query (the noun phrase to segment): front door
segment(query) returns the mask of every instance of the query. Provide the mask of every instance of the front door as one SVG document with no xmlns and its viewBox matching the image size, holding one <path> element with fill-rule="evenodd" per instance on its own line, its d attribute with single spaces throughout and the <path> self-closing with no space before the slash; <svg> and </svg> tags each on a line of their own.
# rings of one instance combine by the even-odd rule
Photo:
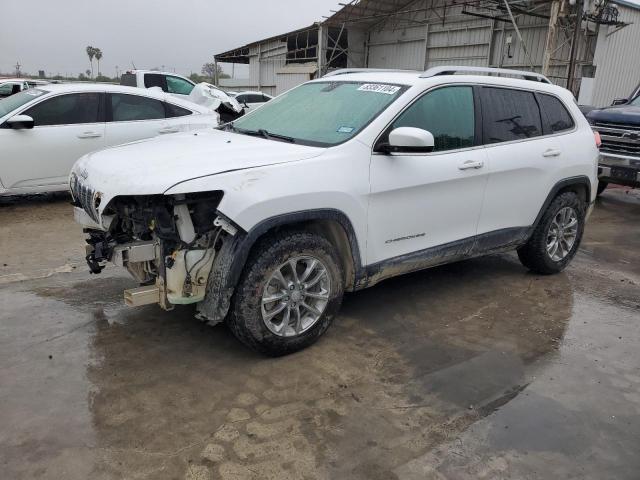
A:
<svg viewBox="0 0 640 480">
<path fill-rule="evenodd" d="M 0 128 L 1 161 L 1 174 L 4 187 L 19 192 L 22 188 L 29 192 L 34 189 L 44 191 L 64 188 L 68 183 L 68 176 L 75 161 L 85 154 L 104 147 L 104 126 L 100 106 L 102 94 L 97 92 L 63 94 L 46 99 L 23 112 L 34 119 L 34 129 L 16 129 Z"/>
<path fill-rule="evenodd" d="M 424 129 L 432 133 L 435 140 L 434 152 L 423 154 L 397 152 L 387 155 L 374 152 L 371 161 L 371 187 L 368 228 L 367 263 L 371 265 L 390 259 L 401 262 L 404 256 L 418 252 L 428 254 L 440 251 L 445 255 L 455 250 L 459 255 L 467 252 L 473 244 L 487 180 L 485 151 L 478 143 L 473 87 L 464 85 L 443 87 L 427 92 L 404 111 L 387 130 L 386 135 L 394 128 L 406 126 Z"/>
</svg>

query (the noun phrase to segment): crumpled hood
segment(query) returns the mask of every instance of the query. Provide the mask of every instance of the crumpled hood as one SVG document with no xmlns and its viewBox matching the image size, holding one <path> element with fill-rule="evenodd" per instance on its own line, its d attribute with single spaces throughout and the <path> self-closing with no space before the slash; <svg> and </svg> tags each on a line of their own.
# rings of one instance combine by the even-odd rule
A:
<svg viewBox="0 0 640 480">
<path fill-rule="evenodd" d="M 226 172 L 300 160 L 316 157 L 325 151 L 321 148 L 298 145 L 212 129 L 170 135 L 131 143 L 91 153 L 79 159 L 73 167 L 71 175 L 76 176 L 81 183 L 102 194 L 102 198 L 107 201 L 116 196 L 162 194 L 174 185 L 192 179 Z"/>
<path fill-rule="evenodd" d="M 631 125 L 640 126 L 640 107 L 636 106 L 620 105 L 621 106 L 616 106 L 593 110 L 586 115 L 591 121 L 600 122 L 606 122 L 619 123 Z"/>
</svg>

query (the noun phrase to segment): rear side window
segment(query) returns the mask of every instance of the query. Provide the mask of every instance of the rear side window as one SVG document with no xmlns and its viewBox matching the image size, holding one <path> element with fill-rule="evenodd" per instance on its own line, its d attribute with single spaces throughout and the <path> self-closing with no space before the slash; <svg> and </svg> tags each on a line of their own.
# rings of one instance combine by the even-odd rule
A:
<svg viewBox="0 0 640 480">
<path fill-rule="evenodd" d="M 410 106 L 392 125 L 392 129 L 400 127 L 414 127 L 429 131 L 433 134 L 435 142 L 434 151 L 442 151 L 470 147 L 474 145 L 475 123 L 473 91 L 471 86 L 456 86 L 440 88 L 427 93 Z"/>
<path fill-rule="evenodd" d="M 251 94 L 249 95 L 248 96 L 248 102 L 251 103 L 263 103 L 265 100 L 261 94 Z"/>
<path fill-rule="evenodd" d="M 542 128 L 540 110 L 532 92 L 501 88 L 485 87 L 482 91 L 482 110 L 484 130 L 484 143 L 489 144 L 531 138 L 542 135 Z"/>
<path fill-rule="evenodd" d="M 92 92 L 88 93 L 77 93 L 61 95 L 43 101 L 23 113 L 34 118 L 34 126 L 45 126 L 95 123 L 100 121 L 100 102 L 101 94 L 97 92 Z"/>
<path fill-rule="evenodd" d="M 192 112 L 185 108 L 174 105 L 169 103 L 165 103 L 166 117 L 169 118 L 185 116 L 192 114 Z"/>
<path fill-rule="evenodd" d="M 133 121 L 159 119 L 165 118 L 165 110 L 163 102 L 155 99 L 134 95 L 112 93 L 110 96 L 110 103 L 112 115 L 112 121 L 116 122 L 121 121 Z"/>
<path fill-rule="evenodd" d="M 559 99 L 553 96 L 544 94 L 538 94 L 540 105 L 544 115 L 549 123 L 550 130 L 555 133 L 571 129 L 575 126 L 572 118 L 566 108 Z"/>
</svg>

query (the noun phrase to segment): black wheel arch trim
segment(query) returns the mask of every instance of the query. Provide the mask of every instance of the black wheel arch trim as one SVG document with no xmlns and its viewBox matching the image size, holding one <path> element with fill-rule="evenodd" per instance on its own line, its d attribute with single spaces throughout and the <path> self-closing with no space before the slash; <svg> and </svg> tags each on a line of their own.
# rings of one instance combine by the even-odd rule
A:
<svg viewBox="0 0 640 480">
<path fill-rule="evenodd" d="M 345 213 L 336 209 L 314 209 L 277 215 L 264 220 L 245 232 L 240 228 L 230 241 L 224 243 L 215 259 L 207 287 L 207 294 L 204 300 L 198 304 L 198 313 L 205 319 L 213 323 L 218 323 L 225 318 L 230 306 L 231 298 L 239 280 L 251 250 L 256 243 L 264 234 L 277 227 L 284 227 L 307 221 L 322 220 L 336 221 L 344 230 L 352 253 L 354 274 L 353 283 L 355 289 L 366 280 L 366 274 L 362 261 L 355 231 L 351 222 Z M 217 211 L 217 215 L 221 216 L 228 220 L 226 216 Z"/>
<path fill-rule="evenodd" d="M 589 177 L 583 175 L 578 176 L 569 177 L 559 181 L 552 188 L 548 194 L 533 224 L 531 225 L 528 237 L 531 236 L 551 203 L 560 191 L 568 187 L 580 185 L 586 189 L 586 203 L 588 206 L 591 202 L 591 194 L 592 186 Z"/>
</svg>

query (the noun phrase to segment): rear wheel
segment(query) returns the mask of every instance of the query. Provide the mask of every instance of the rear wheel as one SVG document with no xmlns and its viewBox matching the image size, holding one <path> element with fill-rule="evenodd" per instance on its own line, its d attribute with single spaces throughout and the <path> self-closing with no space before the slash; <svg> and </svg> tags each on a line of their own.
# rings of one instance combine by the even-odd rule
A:
<svg viewBox="0 0 640 480">
<path fill-rule="evenodd" d="M 343 292 L 343 276 L 334 248 L 327 240 L 320 236 L 304 232 L 289 232 L 269 236 L 258 243 L 248 260 L 234 296 L 232 309 L 228 324 L 235 336 L 247 346 L 267 355 L 278 356 L 294 352 L 311 345 L 328 329 L 341 303 Z"/>
<path fill-rule="evenodd" d="M 586 209 L 583 201 L 574 192 L 565 192 L 554 199 L 547 209 L 528 242 L 518 249 L 518 255 L 522 264 L 534 272 L 542 274 L 550 274 L 562 271 L 576 254 L 584 231 L 585 213 Z"/>
</svg>

